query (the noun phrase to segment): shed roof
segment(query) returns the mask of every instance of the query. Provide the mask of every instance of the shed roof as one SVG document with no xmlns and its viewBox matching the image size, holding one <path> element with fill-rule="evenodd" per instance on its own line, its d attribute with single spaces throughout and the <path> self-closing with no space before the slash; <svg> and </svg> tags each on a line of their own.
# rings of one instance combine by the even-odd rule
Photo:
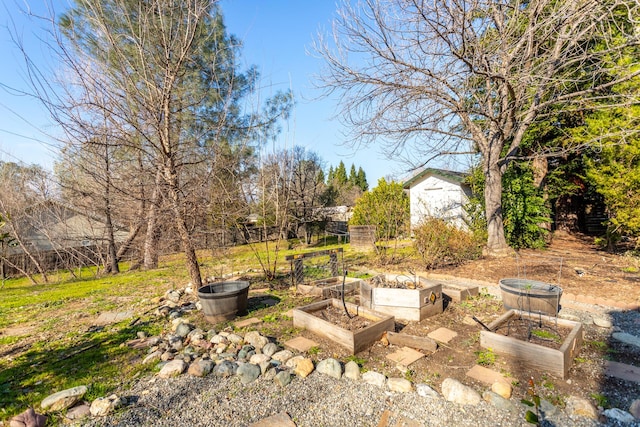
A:
<svg viewBox="0 0 640 427">
<path fill-rule="evenodd" d="M 406 180 L 403 184 L 403 189 L 409 189 L 414 184 L 434 175 L 442 178 L 450 182 L 457 184 L 463 184 L 464 179 L 470 174 L 466 173 L 434 168 L 426 168 L 417 172 Z"/>
</svg>

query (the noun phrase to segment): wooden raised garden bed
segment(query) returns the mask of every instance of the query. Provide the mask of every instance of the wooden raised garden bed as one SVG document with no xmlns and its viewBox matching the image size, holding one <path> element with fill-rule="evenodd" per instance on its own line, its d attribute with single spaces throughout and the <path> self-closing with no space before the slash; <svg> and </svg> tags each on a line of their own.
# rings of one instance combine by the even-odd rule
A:
<svg viewBox="0 0 640 427">
<path fill-rule="evenodd" d="M 478 296 L 479 293 L 478 286 L 455 281 L 445 280 L 447 281 L 441 281 L 442 285 L 442 291 L 445 296 L 450 298 L 453 302 L 460 302 L 468 299 L 472 297 Z"/>
<path fill-rule="evenodd" d="M 573 360 L 579 353 L 583 340 L 583 323 L 532 313 L 511 309 L 487 327 L 493 331 L 482 330 L 480 334 L 480 345 L 484 348 L 489 348 L 497 353 L 515 357 L 526 366 L 551 374 L 562 379 L 566 379 Z M 518 322 L 524 322 L 528 327 L 529 337 L 515 336 L 518 329 Z M 534 343 L 536 336 L 554 337 L 554 339 L 544 338 L 550 341 L 556 341 L 555 345 L 547 345 Z M 550 332 L 536 334 L 536 332 L 545 332 L 547 329 L 553 331 L 565 330 L 567 334 Z M 544 339 L 538 339 L 539 342 Z"/>
<path fill-rule="evenodd" d="M 437 281 L 429 280 L 421 277 L 387 274 L 377 276 L 367 281 L 363 281 L 360 287 L 360 301 L 362 305 L 378 312 L 392 315 L 401 320 L 410 321 L 421 321 L 426 318 L 443 312 L 442 284 Z"/>
<path fill-rule="evenodd" d="M 376 341 L 380 339 L 385 331 L 392 331 L 396 328 L 393 316 L 384 315 L 354 304 L 346 303 L 347 309 L 352 316 L 356 316 L 355 319 L 367 325 L 353 331 L 324 319 L 322 315 L 323 310 L 330 308 L 344 310 L 342 301 L 337 299 L 329 299 L 310 304 L 293 310 L 293 324 L 295 328 L 302 328 L 329 339 L 341 346 L 347 348 L 351 353 L 355 354 L 368 348 Z"/>
<path fill-rule="evenodd" d="M 319 296 L 325 299 L 330 298 L 340 298 L 342 291 L 342 285 L 343 277 L 338 276 L 320 280 L 313 281 L 305 284 L 297 284 L 297 290 L 299 293 L 304 295 Z M 348 276 L 345 281 L 345 295 L 354 295 L 359 291 L 362 281 L 361 279 L 349 278 Z"/>
</svg>

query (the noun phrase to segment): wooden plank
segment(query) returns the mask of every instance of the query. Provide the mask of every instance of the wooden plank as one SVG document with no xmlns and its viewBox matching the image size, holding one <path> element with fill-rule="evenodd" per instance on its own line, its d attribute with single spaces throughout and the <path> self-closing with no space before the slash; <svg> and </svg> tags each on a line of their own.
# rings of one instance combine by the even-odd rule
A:
<svg viewBox="0 0 640 427">
<path fill-rule="evenodd" d="M 399 307 L 418 308 L 422 305 L 419 290 L 383 288 L 375 288 L 373 291 L 373 304 L 376 306 L 388 306 Z"/>
<path fill-rule="evenodd" d="M 483 348 L 490 348 L 496 353 L 509 355 L 519 359 L 531 367 L 536 368 L 549 373 L 560 378 L 564 378 L 565 374 L 564 363 L 564 355 L 559 351 L 491 332 L 482 330 L 480 333 L 480 343 Z"/>
<path fill-rule="evenodd" d="M 479 294 L 478 285 L 469 285 L 460 283 L 446 282 L 441 282 L 442 286 L 442 290 L 443 294 L 447 295 L 452 301 L 456 302 L 460 302 L 466 300 Z"/>
<path fill-rule="evenodd" d="M 346 303 L 347 308 L 350 313 L 371 319 L 375 322 L 367 327 L 354 332 L 347 330 L 314 315 L 313 312 L 321 310 L 330 305 L 343 309 L 342 301 L 337 299 L 329 299 L 314 303 L 293 310 L 293 323 L 295 328 L 303 328 L 334 341 L 339 345 L 348 349 L 354 354 L 363 350 L 369 347 L 377 340 L 381 337 L 384 332 L 395 328 L 395 319 L 391 316 L 384 316 L 366 308 L 350 303 Z"/>
<path fill-rule="evenodd" d="M 535 344 L 487 331 L 481 331 L 481 346 L 485 348 L 492 348 L 495 352 L 509 355 L 518 358 L 528 366 L 543 370 L 561 378 L 565 379 L 576 355 L 579 353 L 583 340 L 583 327 L 582 323 L 559 318 L 514 310 L 509 310 L 499 318 L 492 322 L 488 327 L 493 330 L 498 329 L 510 319 L 516 316 L 535 321 L 540 320 L 546 323 L 556 324 L 573 329 L 564 341 L 559 350 L 549 348 Z"/>
<path fill-rule="evenodd" d="M 289 261 L 299 259 L 311 258 L 325 255 L 329 255 L 333 253 L 342 253 L 344 248 L 337 248 L 335 249 L 331 249 L 311 252 L 289 255 L 285 256 L 285 260 Z"/>
<path fill-rule="evenodd" d="M 423 337 L 405 334 L 395 333 L 397 332 L 387 331 L 387 337 L 390 343 L 395 345 L 411 347 L 412 348 L 434 352 L 437 350 L 437 342 L 427 337 Z"/>
</svg>

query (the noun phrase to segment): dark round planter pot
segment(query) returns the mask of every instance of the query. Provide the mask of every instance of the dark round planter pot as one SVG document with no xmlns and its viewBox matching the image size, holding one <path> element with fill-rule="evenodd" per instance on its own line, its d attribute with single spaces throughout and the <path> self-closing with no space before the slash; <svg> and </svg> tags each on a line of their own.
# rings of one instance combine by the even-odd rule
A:
<svg viewBox="0 0 640 427">
<path fill-rule="evenodd" d="M 208 322 L 215 323 L 232 319 L 239 315 L 247 314 L 247 302 L 248 298 L 249 282 L 245 281 L 226 281 L 206 285 L 198 289 L 198 294 L 202 307 L 203 312 Z"/>
<path fill-rule="evenodd" d="M 499 280 L 502 298 L 505 309 L 515 309 L 533 313 L 541 313 L 556 316 L 560 308 L 560 300 L 563 291 L 561 287 L 543 282 L 539 281 L 517 278 L 507 278 Z"/>
</svg>

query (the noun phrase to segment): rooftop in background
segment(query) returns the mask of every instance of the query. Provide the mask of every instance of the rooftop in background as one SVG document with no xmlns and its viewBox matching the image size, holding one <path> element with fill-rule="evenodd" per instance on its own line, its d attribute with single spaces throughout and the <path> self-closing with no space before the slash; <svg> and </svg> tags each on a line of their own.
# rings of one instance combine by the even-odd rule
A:
<svg viewBox="0 0 640 427">
<path fill-rule="evenodd" d="M 410 188 L 412 184 L 417 183 L 415 182 L 420 181 L 429 176 L 434 175 L 438 176 L 444 179 L 457 184 L 461 184 L 464 180 L 469 174 L 467 173 L 447 170 L 434 168 L 425 168 L 418 171 L 411 176 L 402 183 L 404 189 Z"/>
</svg>

